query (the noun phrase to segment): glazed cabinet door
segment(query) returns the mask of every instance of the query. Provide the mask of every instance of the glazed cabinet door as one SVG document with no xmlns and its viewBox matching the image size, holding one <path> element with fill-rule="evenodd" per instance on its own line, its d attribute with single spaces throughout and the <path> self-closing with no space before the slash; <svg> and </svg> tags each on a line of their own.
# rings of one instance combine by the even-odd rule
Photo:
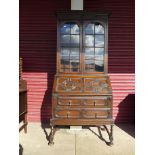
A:
<svg viewBox="0 0 155 155">
<path fill-rule="evenodd" d="M 65 73 L 78 74 L 82 73 L 89 74 L 95 73 L 100 74 L 107 73 L 107 23 L 102 21 L 94 20 L 89 21 L 89 20 L 84 21 L 78 20 L 67 20 L 65 21 L 59 21 L 58 28 L 58 38 L 57 43 L 58 47 L 57 58 L 57 69 L 59 73 Z"/>
</svg>

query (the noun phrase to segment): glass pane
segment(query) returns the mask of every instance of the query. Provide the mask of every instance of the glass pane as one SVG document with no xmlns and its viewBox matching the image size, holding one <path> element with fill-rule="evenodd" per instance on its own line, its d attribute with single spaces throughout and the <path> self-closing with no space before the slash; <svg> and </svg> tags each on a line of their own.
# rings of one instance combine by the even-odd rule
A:
<svg viewBox="0 0 155 155">
<path fill-rule="evenodd" d="M 71 60 L 71 71 L 75 72 L 79 71 L 79 60 Z"/>
<path fill-rule="evenodd" d="M 68 62 L 69 58 L 69 55 L 65 56 L 67 55 L 64 56 L 64 55 L 60 58 L 65 61 L 67 60 Z"/>
<path fill-rule="evenodd" d="M 79 48 L 71 48 L 70 59 L 74 59 L 75 60 L 79 59 Z"/>
<path fill-rule="evenodd" d="M 62 56 L 61 63 L 61 67 L 62 69 L 69 68 L 70 65 L 69 60 L 70 59 L 67 59 L 63 57 Z"/>
<path fill-rule="evenodd" d="M 74 66 L 79 64 L 79 60 L 77 59 L 78 60 L 73 59 L 75 60 L 70 60 L 71 64 L 74 65 Z"/>
<path fill-rule="evenodd" d="M 94 71 L 94 60 L 85 60 L 85 70 L 88 71 Z"/>
<path fill-rule="evenodd" d="M 64 45 L 69 45 L 70 43 L 70 35 L 61 35 L 61 44 Z"/>
<path fill-rule="evenodd" d="M 85 28 L 85 34 L 94 34 L 94 24 L 88 24 Z"/>
<path fill-rule="evenodd" d="M 64 24 L 61 28 L 61 33 L 64 34 L 70 34 L 70 24 Z"/>
<path fill-rule="evenodd" d="M 85 48 L 85 59 L 94 59 L 94 48 Z"/>
<path fill-rule="evenodd" d="M 95 60 L 95 71 L 102 72 L 103 70 L 103 61 L 101 61 Z"/>
<path fill-rule="evenodd" d="M 99 60 L 103 60 L 103 58 L 104 48 L 95 48 L 95 59 Z"/>
<path fill-rule="evenodd" d="M 102 60 L 103 62 L 103 55 L 95 55 L 95 60 Z"/>
<path fill-rule="evenodd" d="M 61 53 L 63 56 L 67 56 L 68 55 L 69 57 L 70 49 L 68 48 L 61 48 Z"/>
<path fill-rule="evenodd" d="M 86 35 L 85 38 L 85 46 L 94 46 L 94 36 L 92 35 Z"/>
<path fill-rule="evenodd" d="M 104 35 L 95 35 L 95 46 L 98 47 L 104 47 Z"/>
<path fill-rule="evenodd" d="M 71 68 L 71 72 L 78 72 L 79 70 L 79 68 Z"/>
<path fill-rule="evenodd" d="M 75 61 L 71 61 L 71 71 L 75 72 L 79 71 L 79 61 L 77 60 Z"/>
<path fill-rule="evenodd" d="M 71 46 L 79 46 L 79 35 L 71 35 Z"/>
<path fill-rule="evenodd" d="M 95 48 L 95 55 L 104 55 L 104 48 Z"/>
<path fill-rule="evenodd" d="M 102 25 L 98 23 L 95 23 L 95 34 L 104 34 L 104 29 Z"/>
<path fill-rule="evenodd" d="M 76 24 L 71 24 L 71 34 L 79 34 L 79 26 Z"/>
</svg>

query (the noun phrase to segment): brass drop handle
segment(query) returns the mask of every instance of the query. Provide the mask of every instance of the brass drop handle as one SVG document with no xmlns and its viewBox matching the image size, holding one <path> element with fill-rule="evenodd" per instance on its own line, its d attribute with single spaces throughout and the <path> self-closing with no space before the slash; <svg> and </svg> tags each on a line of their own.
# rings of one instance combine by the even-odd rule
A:
<svg viewBox="0 0 155 155">
<path fill-rule="evenodd" d="M 94 106 L 96 106 L 96 101 L 94 101 Z"/>
<path fill-rule="evenodd" d="M 67 112 L 67 118 L 69 118 L 69 113 L 71 112 Z"/>
<path fill-rule="evenodd" d="M 95 118 L 97 118 L 97 113 L 95 113 Z"/>
<path fill-rule="evenodd" d="M 71 106 L 71 101 L 69 101 L 69 106 Z"/>
</svg>

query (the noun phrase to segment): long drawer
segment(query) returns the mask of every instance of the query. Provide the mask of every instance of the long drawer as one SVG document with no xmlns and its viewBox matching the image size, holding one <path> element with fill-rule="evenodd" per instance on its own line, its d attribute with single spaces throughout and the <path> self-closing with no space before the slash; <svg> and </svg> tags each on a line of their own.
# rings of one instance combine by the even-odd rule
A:
<svg viewBox="0 0 155 155">
<path fill-rule="evenodd" d="M 96 110 L 92 109 L 86 109 L 72 110 L 74 109 L 66 110 L 68 109 L 64 110 L 57 109 L 56 111 L 55 109 L 55 114 L 53 115 L 57 118 L 69 118 L 67 119 L 72 118 L 82 118 L 97 119 L 95 118 L 102 119 L 100 118 L 104 119 L 102 118 L 106 119 L 111 117 L 111 109 L 100 109 L 98 110 L 94 109 Z"/>
<path fill-rule="evenodd" d="M 78 107 L 97 108 L 110 108 L 112 104 L 112 97 L 110 96 L 106 96 L 104 97 L 78 97 L 80 98 L 76 97 L 59 97 L 57 100 L 57 107 L 70 107 L 74 108 L 75 106 L 75 108 Z"/>
</svg>

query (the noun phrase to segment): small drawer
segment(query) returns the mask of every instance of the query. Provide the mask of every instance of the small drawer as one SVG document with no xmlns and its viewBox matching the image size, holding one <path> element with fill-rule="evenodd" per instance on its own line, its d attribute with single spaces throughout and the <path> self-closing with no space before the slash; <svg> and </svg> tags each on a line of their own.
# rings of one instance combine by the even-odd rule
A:
<svg viewBox="0 0 155 155">
<path fill-rule="evenodd" d="M 108 110 L 86 110 L 88 111 L 84 111 L 83 116 L 85 118 L 109 118 L 110 114 L 110 111 Z"/>
<path fill-rule="evenodd" d="M 60 118 L 80 118 L 80 111 L 76 110 L 56 110 L 55 113 L 55 117 Z"/>
<path fill-rule="evenodd" d="M 80 106 L 82 102 L 82 100 L 78 99 L 80 100 L 76 99 L 70 99 L 72 100 L 66 99 L 58 99 L 58 103 L 56 103 L 60 106 L 74 106 L 72 105 Z"/>
</svg>

